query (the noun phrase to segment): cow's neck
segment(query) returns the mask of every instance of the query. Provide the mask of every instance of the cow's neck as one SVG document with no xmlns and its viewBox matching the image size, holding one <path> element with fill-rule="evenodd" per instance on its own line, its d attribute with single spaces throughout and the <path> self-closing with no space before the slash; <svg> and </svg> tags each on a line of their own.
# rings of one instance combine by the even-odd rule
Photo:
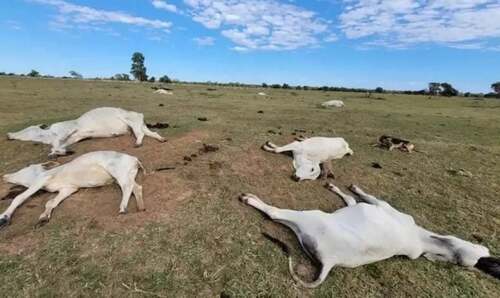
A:
<svg viewBox="0 0 500 298">
<path fill-rule="evenodd" d="M 425 254 L 431 254 L 436 256 L 440 256 L 444 260 L 451 262 L 455 262 L 455 257 L 456 259 L 454 248 L 450 241 L 450 237 L 437 234 L 418 226 L 419 235 L 424 255 Z"/>
</svg>

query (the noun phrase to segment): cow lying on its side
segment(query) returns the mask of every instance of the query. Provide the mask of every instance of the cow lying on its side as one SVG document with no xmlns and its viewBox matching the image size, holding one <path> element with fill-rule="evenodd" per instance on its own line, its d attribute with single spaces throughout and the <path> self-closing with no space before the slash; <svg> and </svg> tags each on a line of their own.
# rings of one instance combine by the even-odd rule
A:
<svg viewBox="0 0 500 298">
<path fill-rule="evenodd" d="M 321 106 L 326 108 L 331 107 L 335 107 L 340 108 L 345 106 L 344 102 L 341 100 L 331 100 L 322 103 Z"/>
<path fill-rule="evenodd" d="M 333 159 L 339 159 L 347 155 L 352 155 L 353 151 L 349 147 L 348 143 L 342 138 L 313 137 L 303 140 L 298 140 L 287 145 L 279 147 L 268 141 L 262 148 L 266 151 L 276 153 L 280 153 L 289 151 L 293 151 L 293 165 L 296 171 L 292 178 L 297 181 L 306 180 L 306 179 L 313 180 L 317 179 L 323 171 L 324 178 L 331 173 L 329 162 Z"/>
<path fill-rule="evenodd" d="M 328 184 L 328 188 L 342 198 L 348 206 L 331 213 L 326 213 L 318 210 L 308 211 L 297 211 L 281 209 L 268 205 L 252 194 L 243 194 L 240 199 L 245 203 L 268 215 L 271 219 L 292 229 L 296 235 L 302 247 L 309 256 L 320 263 L 322 267 L 318 277 L 314 282 L 304 282 L 294 272 L 291 259 L 289 255 L 289 270 L 294 280 L 303 286 L 310 288 L 318 287 L 326 278 L 330 270 L 335 266 L 352 268 L 380 261 L 398 255 L 403 255 L 413 259 L 423 256 L 432 261 L 445 261 L 468 267 L 475 267 L 500 279 L 500 259 L 490 257 L 489 251 L 486 247 L 468 242 L 452 236 L 444 236 L 436 234 L 417 225 L 412 217 L 397 210 L 384 201 L 378 199 L 371 195 L 367 194 L 354 185 L 350 187 L 351 191 L 358 195 L 364 202 L 357 203 L 353 197 L 342 192 L 332 184 Z M 268 237 L 277 242 L 287 251 L 287 246 L 279 240 Z"/>
<path fill-rule="evenodd" d="M 391 151 L 396 148 L 406 152 L 411 153 L 413 149 L 414 150 L 415 146 L 409 141 L 398 138 L 385 135 L 382 135 L 379 139 L 377 146 L 388 149 L 390 151 Z"/>
<path fill-rule="evenodd" d="M 8 139 L 39 142 L 52 145 L 52 147 L 50 155 L 65 155 L 67 151 L 67 147 L 84 139 L 110 137 L 126 134 L 130 127 L 136 138 L 136 146 L 140 146 L 145 135 L 156 139 L 162 142 L 166 140 L 157 133 L 150 131 L 145 124 L 143 114 L 124 110 L 119 108 L 103 107 L 88 111 L 77 119 L 55 123 L 47 127 L 44 125 L 31 126 L 20 131 L 7 134 Z"/>
<path fill-rule="evenodd" d="M 68 163 L 58 166 L 57 162 L 50 162 L 31 165 L 14 173 L 4 175 L 3 179 L 7 182 L 24 186 L 27 190 L 15 197 L 8 209 L 0 215 L 0 226 L 8 224 L 15 210 L 32 195 L 41 189 L 51 192 L 58 192 L 57 196 L 47 202 L 45 211 L 39 216 L 39 224 L 45 223 L 50 219 L 52 211 L 64 200 L 80 188 L 98 187 L 116 182 L 122 190 L 122 198 L 120 206 L 120 213 L 126 213 L 129 199 L 133 192 L 139 211 L 145 210 L 142 195 L 142 187 L 134 181 L 139 168 L 144 169 L 137 158 L 126 154 L 112 151 L 98 151 L 82 155 Z"/>
</svg>

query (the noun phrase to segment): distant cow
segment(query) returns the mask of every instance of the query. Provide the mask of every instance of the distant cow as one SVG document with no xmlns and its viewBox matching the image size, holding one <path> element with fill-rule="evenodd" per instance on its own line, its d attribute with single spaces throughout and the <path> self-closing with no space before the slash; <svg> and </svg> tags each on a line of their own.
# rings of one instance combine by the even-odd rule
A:
<svg viewBox="0 0 500 298">
<path fill-rule="evenodd" d="M 173 92 L 171 91 L 169 91 L 165 89 L 158 89 L 152 93 L 158 94 L 169 95 L 173 95 Z"/>
<path fill-rule="evenodd" d="M 329 107 L 338 107 L 336 108 L 344 107 L 345 105 L 343 101 L 339 100 L 332 100 L 321 103 L 321 106 L 326 108 Z"/>
<path fill-rule="evenodd" d="M 290 151 L 293 153 L 293 165 L 296 171 L 292 178 L 297 181 L 306 180 L 315 180 L 323 173 L 324 177 L 328 176 L 330 171 L 329 162 L 334 159 L 340 159 L 346 155 L 352 155 L 353 151 L 349 148 L 349 144 L 342 138 L 314 137 L 303 140 L 299 140 L 284 146 L 279 147 L 268 141 L 262 148 L 266 151 L 276 153 L 280 153 Z"/>
<path fill-rule="evenodd" d="M 49 126 L 41 125 L 31 126 L 20 131 L 7 134 L 8 139 L 39 142 L 52 145 L 52 147 L 50 155 L 65 155 L 67 152 L 67 147 L 84 139 L 91 138 L 98 138 L 111 137 L 126 134 L 131 129 L 136 138 L 136 146 L 140 146 L 145 135 L 153 138 L 161 142 L 166 140 L 157 133 L 150 131 L 145 124 L 143 114 L 124 110 L 119 108 L 104 107 L 91 110 L 85 113 L 77 119 L 55 123 Z"/>
<path fill-rule="evenodd" d="M 417 225 L 412 217 L 395 209 L 387 203 L 363 192 L 359 187 L 351 186 L 351 191 L 359 196 L 364 202 L 357 203 L 353 197 L 342 192 L 332 184 L 327 184 L 328 188 L 342 198 L 348 206 L 331 213 L 326 213 L 319 210 L 299 211 L 280 209 L 264 203 L 257 196 L 250 194 L 243 194 L 240 199 L 245 203 L 261 211 L 273 220 L 286 226 L 293 230 L 305 252 L 322 266 L 320 273 L 316 280 L 312 282 L 306 282 L 302 280 L 295 274 L 291 258 L 289 254 L 289 271 L 293 279 L 304 287 L 313 288 L 319 286 L 326 278 L 331 269 L 335 266 L 353 268 L 401 255 L 414 259 L 423 256 L 431 261 L 444 261 L 471 268 L 475 267 L 495 277 L 500 279 L 500 259 L 491 257 L 487 248 L 455 237 L 436 234 Z M 288 246 L 266 234 L 266 237 L 280 244 L 287 254 Z"/>
<path fill-rule="evenodd" d="M 261 96 L 267 96 L 267 94 L 263 92 L 259 92 L 258 95 Z"/>
<path fill-rule="evenodd" d="M 129 155 L 112 151 L 98 151 L 82 155 L 72 161 L 62 165 L 52 161 L 40 164 L 33 164 L 14 173 L 4 175 L 3 179 L 7 182 L 23 186 L 28 189 L 16 196 L 6 211 L 0 215 L 0 227 L 9 224 L 13 213 L 20 205 L 39 190 L 45 190 L 49 192 L 58 192 L 57 196 L 47 202 L 45 211 L 39 216 L 39 224 L 43 224 L 49 221 L 53 210 L 64 200 L 80 188 L 98 187 L 116 182 L 120 186 L 122 193 L 122 198 L 119 210 L 121 214 L 126 213 L 129 199 L 133 192 L 139 211 L 145 210 L 142 195 L 142 187 L 134 181 L 139 168 L 144 169 L 137 158 Z"/>
<path fill-rule="evenodd" d="M 377 146 L 388 149 L 390 151 L 397 148 L 397 149 L 411 153 L 414 149 L 415 146 L 409 141 L 398 138 L 385 135 L 382 135 L 379 139 Z"/>
</svg>

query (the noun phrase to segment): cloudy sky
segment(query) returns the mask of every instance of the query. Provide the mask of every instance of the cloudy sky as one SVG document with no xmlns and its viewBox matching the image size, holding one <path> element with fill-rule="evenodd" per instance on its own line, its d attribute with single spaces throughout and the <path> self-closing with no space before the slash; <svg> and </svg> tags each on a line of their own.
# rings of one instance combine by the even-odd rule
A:
<svg viewBox="0 0 500 298">
<path fill-rule="evenodd" d="M 138 50 L 144 53 L 149 74 L 157 76 L 164 74 L 183 80 L 204 81 L 237 81 L 251 83 L 282 83 L 306 85 L 324 85 L 373 88 L 379 86 L 389 89 L 424 89 L 429 81 L 449 82 L 463 91 L 486 92 L 492 82 L 500 81 L 500 0 L 230 0 L 10 0 L 0 2 L 0 71 L 25 73 L 34 68 L 45 74 L 64 75 L 74 69 L 87 77 L 106 76 L 129 71 L 131 53 Z"/>
</svg>

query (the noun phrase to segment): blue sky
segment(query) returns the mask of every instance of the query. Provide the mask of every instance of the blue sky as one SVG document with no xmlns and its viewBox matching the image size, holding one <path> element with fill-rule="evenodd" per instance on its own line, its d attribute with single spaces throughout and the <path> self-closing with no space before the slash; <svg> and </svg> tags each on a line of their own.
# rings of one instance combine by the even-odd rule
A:
<svg viewBox="0 0 500 298">
<path fill-rule="evenodd" d="M 500 81 L 500 0 L 280 0 L 105 0 L 10 0 L 0 2 L 0 71 L 23 73 L 35 69 L 44 74 L 65 75 L 72 69 L 87 77 L 104 76 L 130 72 L 130 56 L 135 50 L 144 53 L 149 75 L 159 76 L 165 74 L 182 80 L 197 81 L 236 81 L 250 83 L 282 83 L 305 85 L 322 85 L 373 88 L 379 86 L 389 89 L 424 89 L 430 81 L 449 82 L 462 91 L 487 92 L 492 82 Z"/>
</svg>

